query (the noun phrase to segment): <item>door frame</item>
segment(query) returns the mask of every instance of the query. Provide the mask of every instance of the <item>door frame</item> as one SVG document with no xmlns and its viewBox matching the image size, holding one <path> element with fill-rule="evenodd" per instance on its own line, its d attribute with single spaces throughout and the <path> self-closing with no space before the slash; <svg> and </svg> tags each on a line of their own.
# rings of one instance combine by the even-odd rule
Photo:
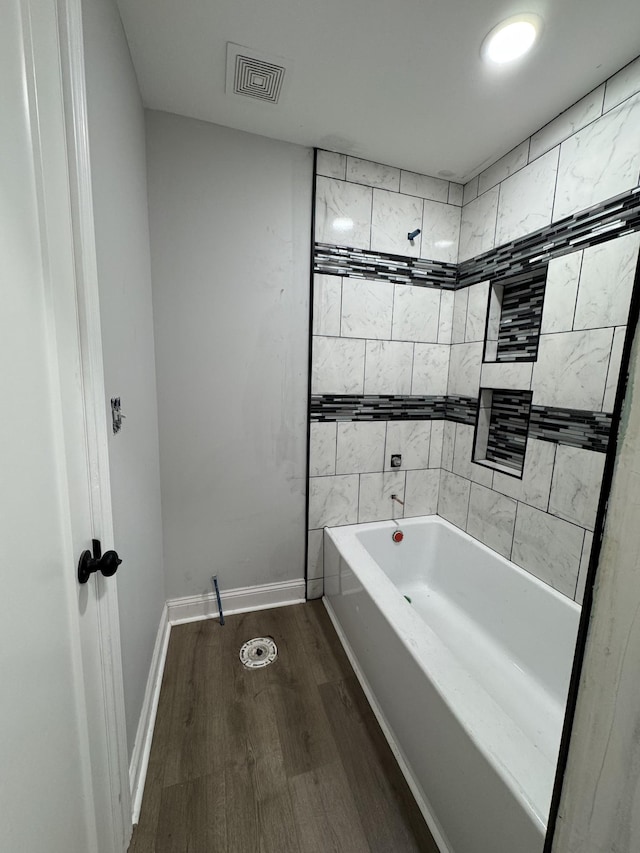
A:
<svg viewBox="0 0 640 853">
<path fill-rule="evenodd" d="M 43 262 L 49 281 L 48 293 L 51 325 L 51 350 L 56 360 L 62 427 L 63 480 L 69 488 L 69 517 L 73 521 L 71 486 L 75 478 L 88 477 L 85 494 L 88 502 L 91 530 L 86 532 L 87 539 L 100 538 L 104 550 L 114 547 L 108 448 L 108 433 L 104 377 L 88 125 L 81 0 L 20 0 L 22 11 L 26 85 L 28 92 L 37 194 L 43 246 Z M 82 695 L 77 699 L 86 723 L 83 736 L 86 759 L 85 808 L 93 825 L 96 853 L 125 853 L 133 832 L 116 578 L 91 577 L 94 616 L 88 625 L 81 626 L 82 595 L 73 564 L 69 566 L 69 587 L 75 610 L 73 630 L 79 644 L 85 644 L 78 662 Z M 86 462 L 81 472 L 72 461 L 74 454 L 63 450 L 72 442 L 81 443 Z"/>
</svg>

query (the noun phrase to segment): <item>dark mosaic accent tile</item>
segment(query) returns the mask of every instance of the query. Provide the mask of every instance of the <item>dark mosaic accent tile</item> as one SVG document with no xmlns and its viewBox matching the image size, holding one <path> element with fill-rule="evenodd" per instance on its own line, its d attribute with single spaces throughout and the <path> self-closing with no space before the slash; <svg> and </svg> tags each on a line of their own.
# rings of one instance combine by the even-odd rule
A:
<svg viewBox="0 0 640 853">
<path fill-rule="evenodd" d="M 471 425 L 475 425 L 477 413 L 478 399 L 454 395 L 448 395 L 446 399 L 446 414 L 445 419 L 454 422 Z"/>
<path fill-rule="evenodd" d="M 457 265 L 422 259 L 418 259 L 360 249 L 316 243 L 314 251 L 314 269 L 316 273 L 386 281 L 393 283 L 406 284 L 454 290 L 457 284 Z"/>
<path fill-rule="evenodd" d="M 501 282 L 504 288 L 499 329 L 496 361 L 534 361 L 537 355 L 547 272 L 547 264 L 511 277 Z"/>
<path fill-rule="evenodd" d="M 325 421 L 409 420 L 422 420 L 445 419 L 447 396 L 375 395 L 316 395 L 311 397 L 310 417 L 312 422 Z"/>
<path fill-rule="evenodd" d="M 491 411 L 486 452 L 486 460 L 505 465 L 517 471 L 522 472 L 526 447 L 531 401 L 531 391 L 504 391 L 494 390 L 492 394 Z"/>
<path fill-rule="evenodd" d="M 539 265 L 554 258 L 640 230 L 640 188 L 636 188 L 550 225 L 531 234 L 461 263 L 458 267 L 458 287 L 463 287 L 487 280 L 497 281 L 506 276 L 529 270 L 533 264 Z"/>
<path fill-rule="evenodd" d="M 600 452 L 606 452 L 612 423 L 612 415 L 608 413 L 540 406 L 533 405 L 531 409 L 529 432 L 529 437 Z"/>
</svg>

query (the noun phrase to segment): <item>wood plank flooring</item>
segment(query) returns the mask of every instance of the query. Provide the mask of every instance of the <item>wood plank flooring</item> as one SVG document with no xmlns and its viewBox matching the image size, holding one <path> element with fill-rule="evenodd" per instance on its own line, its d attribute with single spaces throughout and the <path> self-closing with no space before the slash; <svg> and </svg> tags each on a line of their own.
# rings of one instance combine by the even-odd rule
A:
<svg viewBox="0 0 640 853">
<path fill-rule="evenodd" d="M 390 853 L 437 852 L 436 846 L 348 662 L 321 601 L 228 617 L 224 627 L 209 619 L 172 628 L 139 824 L 135 829 L 128 853 Z M 237 658 L 242 643 L 255 636 L 272 636 L 278 645 L 278 659 L 264 670 L 246 670 Z"/>
</svg>

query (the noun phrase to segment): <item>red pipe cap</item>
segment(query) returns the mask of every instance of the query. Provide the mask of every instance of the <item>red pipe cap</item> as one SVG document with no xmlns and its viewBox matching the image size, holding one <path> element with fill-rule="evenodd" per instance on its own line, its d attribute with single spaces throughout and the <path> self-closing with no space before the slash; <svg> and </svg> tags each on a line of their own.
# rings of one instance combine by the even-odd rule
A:
<svg viewBox="0 0 640 853">
<path fill-rule="evenodd" d="M 394 542 L 399 543 L 403 541 L 404 535 L 402 531 L 401 530 L 397 530 L 392 533 L 392 538 Z"/>
</svg>

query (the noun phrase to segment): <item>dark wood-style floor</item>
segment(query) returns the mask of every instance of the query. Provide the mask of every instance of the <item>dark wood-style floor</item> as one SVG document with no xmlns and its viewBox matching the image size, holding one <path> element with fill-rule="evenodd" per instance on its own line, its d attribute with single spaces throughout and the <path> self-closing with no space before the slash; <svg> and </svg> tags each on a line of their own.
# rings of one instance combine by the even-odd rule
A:
<svg viewBox="0 0 640 853">
<path fill-rule="evenodd" d="M 438 851 L 350 666 L 321 601 L 228 617 L 224 627 L 211 620 L 176 626 L 171 634 L 139 825 L 135 829 L 129 853 L 322 853 L 326 851 L 393 853 Z M 278 645 L 278 660 L 262 670 L 246 670 L 237 657 L 242 643 L 255 636 L 272 636 Z"/>
</svg>

